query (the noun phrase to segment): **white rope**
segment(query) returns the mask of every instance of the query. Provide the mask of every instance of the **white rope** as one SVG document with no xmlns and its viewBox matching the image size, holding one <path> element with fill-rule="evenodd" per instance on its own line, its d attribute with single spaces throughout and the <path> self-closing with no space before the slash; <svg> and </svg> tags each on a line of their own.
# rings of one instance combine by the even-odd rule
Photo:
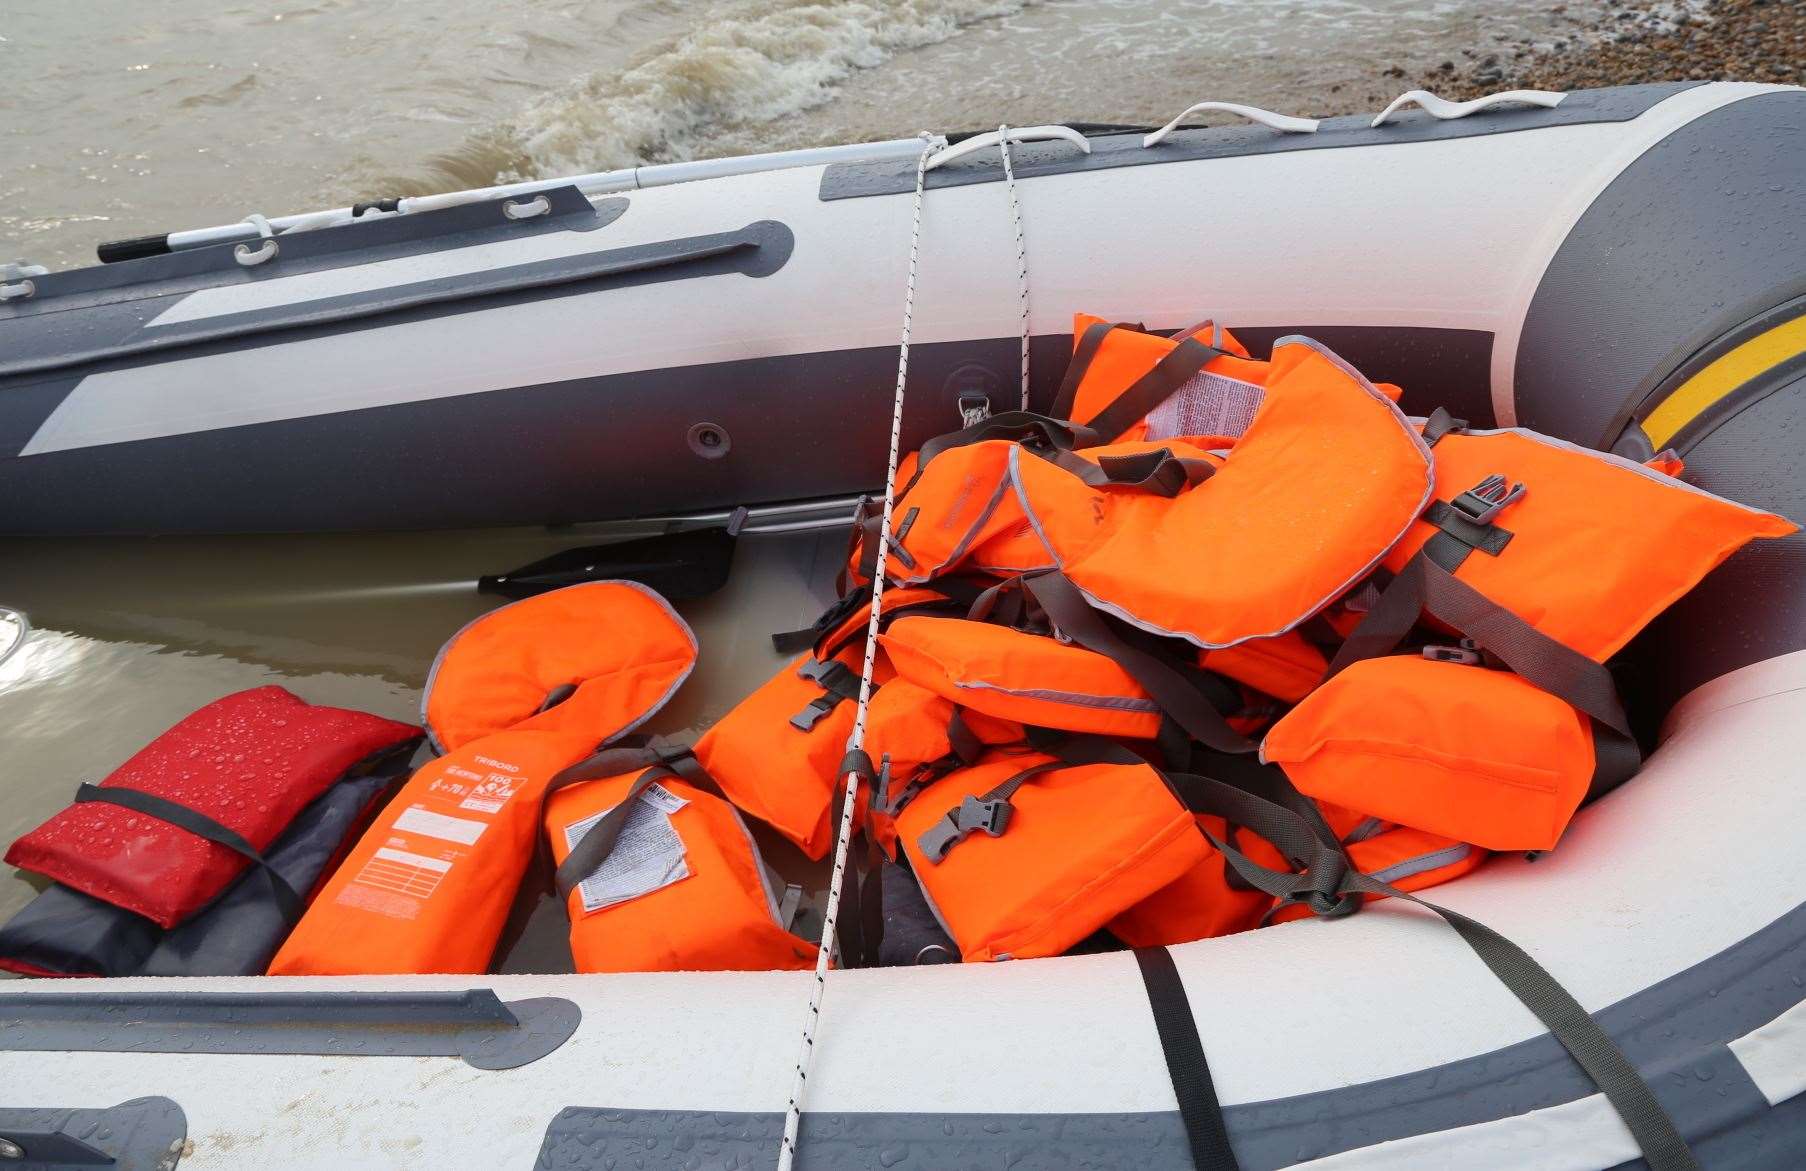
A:
<svg viewBox="0 0 1806 1171">
<path fill-rule="evenodd" d="M 1030 347 L 1029 290 L 1025 240 L 1013 169 L 1007 123 L 999 126 L 999 140 L 1011 221 L 1017 251 L 1019 295 L 1021 319 L 1020 382 L 1020 408 L 1025 411 L 1029 410 L 1029 351 Z"/>
<path fill-rule="evenodd" d="M 927 163 L 938 144 L 923 132 L 924 145 L 916 169 L 912 226 L 897 376 L 894 393 L 888 460 L 865 648 L 853 729 L 848 742 L 848 753 L 862 749 L 872 687 L 887 566 L 910 347 Z M 815 980 L 782 1136 L 777 1171 L 791 1171 L 795 1157 L 804 1097 L 836 927 L 845 870 L 848 861 L 859 777 L 855 771 L 846 774 L 842 811 L 814 975 Z"/>
</svg>

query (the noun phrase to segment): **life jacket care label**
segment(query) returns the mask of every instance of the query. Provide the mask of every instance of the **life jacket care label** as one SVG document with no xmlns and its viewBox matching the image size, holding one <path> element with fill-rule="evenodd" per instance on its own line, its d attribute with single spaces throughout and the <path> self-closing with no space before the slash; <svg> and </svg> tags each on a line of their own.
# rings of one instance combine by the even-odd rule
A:
<svg viewBox="0 0 1806 1171">
<path fill-rule="evenodd" d="M 583 910 L 587 914 L 646 895 L 691 876 L 683 841 L 671 824 L 670 815 L 690 803 L 655 782 L 641 791 L 624 823 L 614 850 L 579 886 Z M 611 807 L 563 827 L 567 848 L 573 851 L 589 831 L 611 811 Z"/>
</svg>

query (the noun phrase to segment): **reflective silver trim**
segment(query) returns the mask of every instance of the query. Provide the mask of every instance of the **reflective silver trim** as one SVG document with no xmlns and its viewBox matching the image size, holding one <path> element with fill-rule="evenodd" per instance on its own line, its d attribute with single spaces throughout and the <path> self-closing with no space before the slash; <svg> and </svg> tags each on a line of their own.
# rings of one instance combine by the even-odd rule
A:
<svg viewBox="0 0 1806 1171">
<path fill-rule="evenodd" d="M 1160 707 L 1152 700 L 1126 696 L 1111 696 L 1046 689 L 1015 689 L 983 681 L 953 680 L 955 687 L 962 690 L 985 690 L 1015 697 L 1112 710 L 1158 712 Z"/>
<path fill-rule="evenodd" d="M 1386 883 L 1394 883 L 1411 876 L 1460 862 L 1469 857 L 1474 848 L 1464 843 L 1457 843 L 1452 846 L 1402 861 L 1371 873 L 1370 877 Z"/>
</svg>

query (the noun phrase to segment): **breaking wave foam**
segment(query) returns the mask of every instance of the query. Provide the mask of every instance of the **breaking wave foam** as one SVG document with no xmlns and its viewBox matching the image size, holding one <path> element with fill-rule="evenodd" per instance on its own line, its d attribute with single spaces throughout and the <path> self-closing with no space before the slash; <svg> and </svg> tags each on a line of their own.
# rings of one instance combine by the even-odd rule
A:
<svg viewBox="0 0 1806 1171">
<path fill-rule="evenodd" d="M 874 68 L 898 52 L 945 41 L 973 22 L 1015 13 L 1035 0 L 761 0 L 726 8 L 705 24 L 620 72 L 596 73 L 541 97 L 516 116 L 479 135 L 454 155 L 435 160 L 436 185 L 478 185 L 688 159 L 710 131 L 779 119 L 831 100 L 834 86 L 857 71 Z"/>
</svg>

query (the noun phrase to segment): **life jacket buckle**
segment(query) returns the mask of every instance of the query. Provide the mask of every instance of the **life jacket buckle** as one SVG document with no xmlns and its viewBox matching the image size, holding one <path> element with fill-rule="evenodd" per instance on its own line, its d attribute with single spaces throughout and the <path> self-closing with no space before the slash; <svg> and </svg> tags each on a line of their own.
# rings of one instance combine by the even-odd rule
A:
<svg viewBox="0 0 1806 1171">
<path fill-rule="evenodd" d="M 926 859 L 934 864 L 940 862 L 952 847 L 974 832 L 982 832 L 992 837 L 1001 836 L 1006 829 L 1014 809 L 1006 797 L 984 800 L 968 794 L 959 805 L 920 837 L 918 843 Z"/>
<path fill-rule="evenodd" d="M 823 690 L 824 694 L 812 700 L 789 721 L 792 727 L 807 733 L 843 701 L 858 696 L 859 677 L 837 659 L 824 660 L 812 660 L 797 671 L 798 676 L 813 682 Z"/>
<path fill-rule="evenodd" d="M 1476 524 L 1487 524 L 1506 508 L 1524 495 L 1528 489 L 1521 483 L 1512 485 L 1503 474 L 1496 473 L 1485 478 L 1478 484 L 1455 497 L 1449 504 L 1466 519 Z"/>
<path fill-rule="evenodd" d="M 809 732 L 841 702 L 839 697 L 830 693 L 813 699 L 800 711 L 789 720 L 789 724 L 794 728 L 805 733 Z"/>
<path fill-rule="evenodd" d="M 1482 665 L 1484 658 L 1475 640 L 1463 638 L 1457 645 L 1427 645 L 1421 649 L 1423 658 L 1433 661 L 1475 666 Z"/>
</svg>

